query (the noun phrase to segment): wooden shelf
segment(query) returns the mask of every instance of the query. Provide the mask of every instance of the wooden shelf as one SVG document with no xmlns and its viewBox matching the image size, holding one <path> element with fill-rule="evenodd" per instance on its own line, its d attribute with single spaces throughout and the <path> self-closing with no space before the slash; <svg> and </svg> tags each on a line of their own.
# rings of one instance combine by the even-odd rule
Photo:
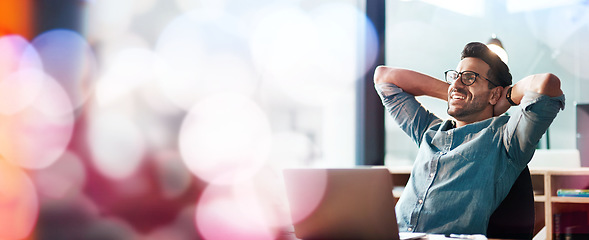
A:
<svg viewBox="0 0 589 240">
<path fill-rule="evenodd" d="M 551 201 L 553 202 L 562 203 L 589 203 L 589 197 L 551 197 Z"/>
<path fill-rule="evenodd" d="M 542 195 L 538 195 L 534 196 L 534 201 L 537 202 L 545 202 L 546 200 L 546 196 Z"/>
<path fill-rule="evenodd" d="M 537 226 L 547 226 L 545 239 L 549 240 L 553 240 L 554 221 L 553 219 L 554 215 L 573 210 L 578 211 L 589 211 L 589 198 L 583 197 L 559 197 L 556 193 L 558 189 L 582 189 L 589 186 L 589 168 L 584 168 L 562 169 L 530 169 L 534 191 L 543 194 L 534 196 L 535 203 L 543 204 L 543 214 L 536 213 L 536 215 L 543 219 L 536 219 Z"/>
</svg>

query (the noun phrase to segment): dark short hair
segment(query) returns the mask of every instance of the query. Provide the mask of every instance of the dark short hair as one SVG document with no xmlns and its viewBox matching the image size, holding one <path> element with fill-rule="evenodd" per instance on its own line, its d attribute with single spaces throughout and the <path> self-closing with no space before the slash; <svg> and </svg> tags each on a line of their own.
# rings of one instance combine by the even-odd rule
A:
<svg viewBox="0 0 589 240">
<path fill-rule="evenodd" d="M 465 58 L 470 57 L 478 58 L 482 60 L 490 66 L 490 70 L 488 74 L 489 79 L 496 85 L 505 87 L 512 85 L 512 76 L 507 65 L 501 60 L 499 56 L 490 50 L 485 44 L 478 42 L 469 42 L 464 48 L 461 54 L 461 59 Z"/>
</svg>

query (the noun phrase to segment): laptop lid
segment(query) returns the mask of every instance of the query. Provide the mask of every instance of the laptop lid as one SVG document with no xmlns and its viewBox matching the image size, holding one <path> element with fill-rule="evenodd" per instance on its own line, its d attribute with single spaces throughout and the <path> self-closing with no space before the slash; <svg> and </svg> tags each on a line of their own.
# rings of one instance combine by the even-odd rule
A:
<svg viewBox="0 0 589 240">
<path fill-rule="evenodd" d="M 387 239 L 398 240 L 399 236 L 394 209 L 395 201 L 392 192 L 392 180 L 390 172 L 383 168 L 354 168 L 352 169 L 285 169 L 283 173 L 287 196 L 296 237 L 303 239 Z"/>
</svg>

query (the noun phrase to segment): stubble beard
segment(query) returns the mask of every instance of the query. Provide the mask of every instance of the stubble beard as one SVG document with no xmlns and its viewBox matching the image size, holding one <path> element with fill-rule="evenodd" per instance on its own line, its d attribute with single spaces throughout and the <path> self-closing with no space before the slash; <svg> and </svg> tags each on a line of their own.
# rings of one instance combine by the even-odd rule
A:
<svg viewBox="0 0 589 240">
<path fill-rule="evenodd" d="M 486 101 L 484 102 L 480 100 L 482 98 L 478 97 L 474 97 L 472 102 L 465 106 L 464 108 L 460 109 L 453 109 L 450 105 L 450 103 L 448 103 L 447 113 L 454 118 L 458 120 L 462 119 L 469 116 L 474 115 L 482 111 L 487 107 L 485 103 L 486 103 Z"/>
</svg>

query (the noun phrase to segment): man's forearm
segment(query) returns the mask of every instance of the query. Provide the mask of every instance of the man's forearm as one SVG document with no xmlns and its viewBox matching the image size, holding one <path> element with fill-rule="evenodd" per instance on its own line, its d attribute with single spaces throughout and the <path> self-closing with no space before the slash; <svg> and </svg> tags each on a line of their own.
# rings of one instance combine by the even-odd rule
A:
<svg viewBox="0 0 589 240">
<path fill-rule="evenodd" d="M 544 74 L 537 74 L 528 76 L 524 78 L 518 82 L 512 87 L 505 87 L 502 93 L 502 97 L 494 107 L 494 115 L 497 116 L 505 112 L 510 108 L 510 104 L 507 99 L 507 95 L 510 95 L 510 99 L 514 104 L 519 105 L 526 91 L 530 91 L 535 92 L 552 97 L 557 97 L 563 94 L 560 86 L 561 84 L 559 78 L 552 74 L 546 73 Z M 512 91 L 509 93 L 507 92 Z"/>
<path fill-rule="evenodd" d="M 548 73 L 543 74 L 537 74 L 526 77 L 514 85 L 511 91 L 511 99 L 514 103 L 519 104 L 525 92 L 528 91 L 536 92 L 551 97 L 557 97 L 563 94 L 560 81 L 555 75 Z"/>
<path fill-rule="evenodd" d="M 424 95 L 434 97 L 447 101 L 447 92 L 449 85 L 443 81 L 421 73 L 406 69 L 402 69 L 383 66 L 378 66 L 375 72 L 374 79 L 375 84 L 382 83 L 392 83 L 399 87 L 404 91 L 415 96 L 420 96 Z"/>
</svg>

